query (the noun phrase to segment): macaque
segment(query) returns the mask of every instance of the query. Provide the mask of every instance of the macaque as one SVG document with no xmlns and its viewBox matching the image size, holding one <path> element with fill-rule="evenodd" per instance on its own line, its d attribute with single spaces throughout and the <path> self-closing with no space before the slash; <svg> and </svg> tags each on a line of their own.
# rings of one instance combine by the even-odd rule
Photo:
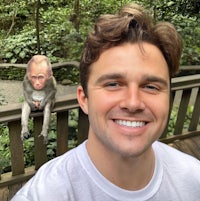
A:
<svg viewBox="0 0 200 201">
<path fill-rule="evenodd" d="M 51 64 L 49 60 L 46 56 L 40 55 L 36 55 L 28 62 L 26 74 L 24 78 L 23 84 L 24 100 L 22 107 L 21 122 L 22 127 L 21 134 L 21 139 L 23 140 L 29 137 L 28 122 L 29 116 L 32 111 L 43 111 L 44 114 L 42 130 L 40 134 L 44 139 L 44 143 L 47 143 L 48 131 L 51 115 L 51 111 L 54 105 L 56 92 L 57 92 L 56 81 L 53 75 Z"/>
</svg>

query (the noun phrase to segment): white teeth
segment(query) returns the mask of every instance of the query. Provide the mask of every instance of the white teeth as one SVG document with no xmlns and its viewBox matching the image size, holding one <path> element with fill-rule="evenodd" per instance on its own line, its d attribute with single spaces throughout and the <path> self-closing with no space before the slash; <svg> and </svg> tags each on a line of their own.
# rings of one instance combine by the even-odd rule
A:
<svg viewBox="0 0 200 201">
<path fill-rule="evenodd" d="M 141 127 L 145 125 L 145 122 L 137 121 L 130 121 L 120 120 L 116 120 L 115 122 L 120 125 L 130 127 Z"/>
</svg>

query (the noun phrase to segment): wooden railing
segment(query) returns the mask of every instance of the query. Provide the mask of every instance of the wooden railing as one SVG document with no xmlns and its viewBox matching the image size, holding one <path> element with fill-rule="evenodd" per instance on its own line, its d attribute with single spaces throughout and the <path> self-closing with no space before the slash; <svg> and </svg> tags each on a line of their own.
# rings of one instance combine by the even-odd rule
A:
<svg viewBox="0 0 200 201">
<path fill-rule="evenodd" d="M 200 113 L 200 74 L 196 74 L 198 75 L 193 75 L 174 78 L 172 80 L 171 87 L 172 85 L 171 100 L 171 105 L 170 114 L 172 110 L 177 110 L 177 114 L 176 119 L 174 130 L 172 134 L 177 135 L 195 131 L 198 129 Z M 191 106 L 192 108 L 192 116 L 187 118 L 189 118 L 189 122 L 185 121 L 188 114 L 187 114 L 189 106 L 191 110 Z M 162 136 L 162 138 L 166 138 L 168 133 L 166 128 L 166 130 Z"/>
<path fill-rule="evenodd" d="M 0 181 L 0 189 L 9 186 L 10 189 L 14 188 L 14 189 L 18 188 L 14 184 L 19 184 L 19 189 L 23 182 L 27 181 L 29 178 L 33 176 L 35 172 L 41 165 L 47 161 L 47 150 L 42 138 L 38 137 L 41 130 L 43 118 L 42 117 L 43 113 L 39 112 L 30 114 L 33 118 L 34 129 L 34 146 L 35 154 L 34 152 L 35 162 L 35 166 L 30 168 L 24 168 L 24 160 L 23 143 L 20 138 L 21 126 L 20 118 L 21 114 L 21 104 L 20 103 L 0 107 L 0 123 L 6 123 L 9 129 L 10 149 L 12 169 L 11 173 L 2 174 Z M 57 143 L 56 154 L 57 156 L 62 154 L 68 150 L 68 123 L 69 111 L 75 108 L 79 109 L 78 124 L 78 143 L 80 143 L 87 138 L 88 126 L 88 120 L 86 115 L 82 111 L 79 107 L 76 98 L 76 94 L 71 94 L 69 95 L 57 97 L 54 109 L 52 112 L 56 113 L 57 119 Z M 9 193 L 9 196 L 12 196 L 12 193 Z"/>
<path fill-rule="evenodd" d="M 46 146 L 43 142 L 42 138 L 38 138 L 42 125 L 42 113 L 32 113 L 34 128 L 34 141 L 35 151 L 34 155 L 35 159 L 35 166 L 33 167 L 25 168 L 24 163 L 23 143 L 20 138 L 21 126 L 20 118 L 21 114 L 21 102 L 16 104 L 6 105 L 0 107 L 0 123 L 6 123 L 9 129 L 10 150 L 11 156 L 12 172 L 6 173 L 1 175 L 0 184 L 0 195 L 2 190 L 5 196 L 6 193 L 9 200 L 21 186 L 25 182 L 34 175 L 35 171 L 44 163 L 47 161 L 47 157 Z M 177 138 L 180 136 L 186 136 L 189 134 L 195 135 L 200 132 L 198 130 L 200 111 L 200 74 L 195 75 L 173 78 L 172 81 L 172 105 L 171 109 L 178 108 L 177 118 L 172 136 L 168 136 L 167 128 L 161 137 L 161 141 L 168 142 L 167 139 Z M 89 123 L 87 117 L 79 107 L 76 97 L 76 93 L 63 96 L 57 97 L 53 113 L 56 114 L 57 123 L 56 127 L 57 135 L 57 143 L 56 152 L 57 156 L 62 154 L 68 151 L 68 121 L 69 111 L 75 108 L 77 108 L 79 112 L 78 119 L 78 143 L 83 142 L 87 137 Z M 187 108 L 193 106 L 193 110 L 191 118 L 187 128 L 185 126 L 185 118 L 187 114 Z M 1 196 L 0 200 L 5 201 Z"/>
</svg>

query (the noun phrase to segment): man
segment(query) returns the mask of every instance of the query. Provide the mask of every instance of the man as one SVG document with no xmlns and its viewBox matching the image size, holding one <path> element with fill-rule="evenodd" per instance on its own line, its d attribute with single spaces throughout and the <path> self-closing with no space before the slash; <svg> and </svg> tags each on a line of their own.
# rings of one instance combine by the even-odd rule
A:
<svg viewBox="0 0 200 201">
<path fill-rule="evenodd" d="M 182 50 L 182 46 L 180 36 L 172 25 L 168 23 L 153 24 L 149 17 L 142 8 L 134 4 L 129 4 L 121 9 L 120 13 L 116 15 L 105 15 L 99 18 L 95 25 L 95 29 L 87 38 L 80 65 L 81 86 L 77 88 L 77 96 L 81 108 L 88 115 L 90 124 L 87 141 L 64 155 L 49 162 L 40 169 L 34 178 L 30 180 L 22 190 L 18 192 L 14 200 L 29 201 L 40 200 L 100 201 L 195 201 L 200 199 L 200 162 L 194 158 L 157 141 L 164 130 L 168 119 L 170 96 L 170 78 L 177 72 Z"/>
</svg>

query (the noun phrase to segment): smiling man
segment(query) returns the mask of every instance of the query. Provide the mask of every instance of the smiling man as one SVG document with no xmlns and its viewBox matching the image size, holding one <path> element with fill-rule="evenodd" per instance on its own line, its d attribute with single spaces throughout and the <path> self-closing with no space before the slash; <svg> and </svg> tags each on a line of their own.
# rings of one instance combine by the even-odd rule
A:
<svg viewBox="0 0 200 201">
<path fill-rule="evenodd" d="M 88 136 L 88 140 L 69 152 L 45 164 L 31 180 L 17 194 L 13 200 L 28 201 L 44 200 L 69 201 L 197 201 L 200 197 L 200 162 L 194 158 L 157 141 L 165 129 L 168 120 L 170 100 L 170 79 L 178 70 L 182 49 L 182 45 L 180 37 L 173 25 L 165 22 L 154 24 L 143 8 L 134 4 L 129 4 L 121 9 L 120 14 L 100 16 L 94 27 L 94 31 L 88 36 L 80 63 L 80 76 L 81 84 L 77 90 L 77 97 L 81 108 L 88 115 L 90 124 Z"/>
</svg>

